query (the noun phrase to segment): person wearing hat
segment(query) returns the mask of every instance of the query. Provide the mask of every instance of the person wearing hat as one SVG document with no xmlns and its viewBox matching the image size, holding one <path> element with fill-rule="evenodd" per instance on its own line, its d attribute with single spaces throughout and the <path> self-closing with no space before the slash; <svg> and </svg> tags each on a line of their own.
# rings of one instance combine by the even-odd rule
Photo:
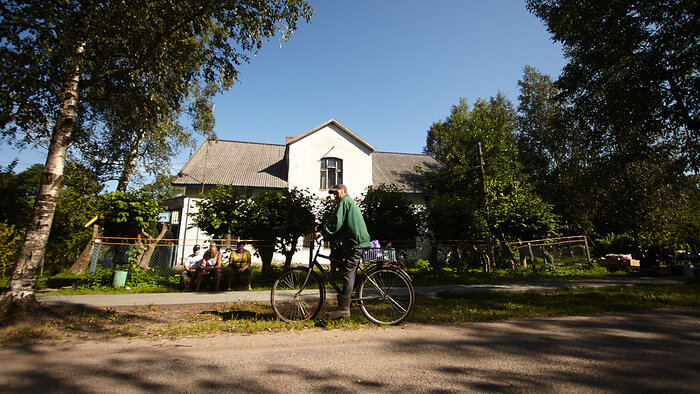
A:
<svg viewBox="0 0 700 394">
<path fill-rule="evenodd" d="M 340 272 L 343 278 L 343 286 L 342 293 L 338 295 L 338 310 L 328 313 L 327 317 L 333 319 L 350 317 L 350 304 L 357 268 L 361 260 L 363 249 L 370 248 L 370 239 L 363 216 L 352 198 L 348 195 L 346 187 L 342 184 L 338 184 L 329 190 L 329 194 L 334 195 L 337 205 L 333 220 L 314 234 L 317 240 L 320 236 L 333 237 L 340 242 L 340 254 L 342 262 L 338 264 Z"/>
<path fill-rule="evenodd" d="M 202 256 L 199 255 L 200 247 L 198 244 L 193 247 L 193 253 L 188 256 L 186 260 L 184 265 L 185 271 L 181 274 L 181 278 L 184 289 L 189 290 L 192 278 L 196 277 L 197 273 L 201 268 L 203 260 Z"/>
</svg>

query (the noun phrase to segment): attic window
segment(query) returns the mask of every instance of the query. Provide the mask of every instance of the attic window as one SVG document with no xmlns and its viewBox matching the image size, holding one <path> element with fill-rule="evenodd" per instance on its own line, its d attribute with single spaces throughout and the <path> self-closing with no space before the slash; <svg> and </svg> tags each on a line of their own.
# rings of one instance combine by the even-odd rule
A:
<svg viewBox="0 0 700 394">
<path fill-rule="evenodd" d="M 337 158 L 321 158 L 320 189 L 325 191 L 335 185 L 343 182 L 342 171 L 342 160 Z"/>
</svg>

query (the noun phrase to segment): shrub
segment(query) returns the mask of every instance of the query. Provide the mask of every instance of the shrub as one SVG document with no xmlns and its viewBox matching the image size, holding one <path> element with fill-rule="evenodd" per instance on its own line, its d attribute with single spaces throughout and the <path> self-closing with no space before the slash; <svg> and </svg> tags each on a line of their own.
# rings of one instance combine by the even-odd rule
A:
<svg viewBox="0 0 700 394">
<path fill-rule="evenodd" d="M 7 276 L 14 265 L 17 257 L 17 254 L 21 247 L 24 236 L 24 229 L 16 229 L 14 225 L 8 225 L 6 221 L 0 223 L 0 278 L 3 278 Z"/>
</svg>

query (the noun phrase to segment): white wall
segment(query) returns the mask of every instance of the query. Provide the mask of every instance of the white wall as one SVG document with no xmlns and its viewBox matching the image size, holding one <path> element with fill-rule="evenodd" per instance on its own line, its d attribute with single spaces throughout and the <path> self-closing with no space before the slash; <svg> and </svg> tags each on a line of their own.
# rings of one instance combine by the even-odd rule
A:
<svg viewBox="0 0 700 394">
<path fill-rule="evenodd" d="M 177 264 L 182 264 L 183 260 L 190 254 L 192 253 L 192 248 L 195 244 L 199 244 L 204 250 L 208 245 L 207 240 L 211 238 L 207 234 L 199 230 L 199 228 L 194 225 L 193 219 L 198 212 L 198 208 L 196 204 L 197 198 L 185 197 L 183 200 L 183 207 L 180 216 L 180 228 L 178 236 L 178 242 L 181 246 L 178 251 Z"/>
<path fill-rule="evenodd" d="M 354 198 L 358 198 L 372 183 L 372 168 L 371 151 L 365 146 L 334 125 L 331 124 L 294 143 L 289 146 L 289 157 L 288 184 L 290 189 L 294 187 L 308 190 L 319 197 L 324 198 L 328 195 L 327 190 L 320 190 L 320 159 L 327 157 L 343 159 L 343 183 L 348 189 L 348 193 Z"/>
</svg>

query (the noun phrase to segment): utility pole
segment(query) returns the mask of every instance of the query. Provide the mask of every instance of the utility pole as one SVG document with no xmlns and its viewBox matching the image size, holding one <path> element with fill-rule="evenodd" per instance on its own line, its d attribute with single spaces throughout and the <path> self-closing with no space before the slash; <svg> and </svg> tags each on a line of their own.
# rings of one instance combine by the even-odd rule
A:
<svg viewBox="0 0 700 394">
<path fill-rule="evenodd" d="M 483 156 L 481 142 L 478 142 L 479 162 L 482 183 L 486 222 L 488 231 L 487 246 L 488 251 L 487 254 L 489 258 L 485 265 L 485 271 L 490 272 L 491 265 L 495 263 L 495 258 L 493 245 L 492 238 L 490 232 L 490 219 L 488 199 Z"/>
<path fill-rule="evenodd" d="M 478 142 L 479 162 L 482 184 L 484 200 L 484 204 L 485 208 L 487 223 L 489 223 L 489 209 L 487 197 L 487 191 L 485 174 L 483 157 L 481 144 L 482 143 Z"/>
</svg>

